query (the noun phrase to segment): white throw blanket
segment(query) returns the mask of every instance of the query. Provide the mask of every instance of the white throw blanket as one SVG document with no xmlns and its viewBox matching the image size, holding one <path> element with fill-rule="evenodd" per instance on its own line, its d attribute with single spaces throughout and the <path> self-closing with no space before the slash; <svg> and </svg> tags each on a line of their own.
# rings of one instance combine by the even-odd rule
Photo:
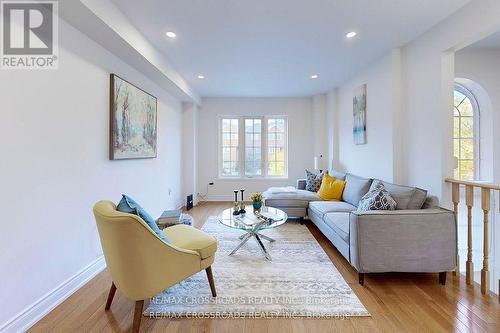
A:
<svg viewBox="0 0 500 333">
<path fill-rule="evenodd" d="M 273 194 L 293 194 L 297 193 L 297 189 L 295 187 L 291 186 L 286 186 L 288 187 L 273 187 L 269 188 L 269 191 Z"/>
</svg>

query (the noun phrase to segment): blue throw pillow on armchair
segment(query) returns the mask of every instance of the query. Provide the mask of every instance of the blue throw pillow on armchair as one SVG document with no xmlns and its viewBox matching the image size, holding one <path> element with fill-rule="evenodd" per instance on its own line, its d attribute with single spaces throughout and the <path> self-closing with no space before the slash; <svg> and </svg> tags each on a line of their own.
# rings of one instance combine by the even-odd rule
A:
<svg viewBox="0 0 500 333">
<path fill-rule="evenodd" d="M 170 241 L 161 231 L 158 227 L 154 219 L 134 200 L 130 197 L 122 193 L 122 198 L 117 206 L 117 210 L 126 213 L 134 214 L 142 218 L 146 223 L 158 237 L 164 241 L 164 242 L 169 243 Z"/>
</svg>

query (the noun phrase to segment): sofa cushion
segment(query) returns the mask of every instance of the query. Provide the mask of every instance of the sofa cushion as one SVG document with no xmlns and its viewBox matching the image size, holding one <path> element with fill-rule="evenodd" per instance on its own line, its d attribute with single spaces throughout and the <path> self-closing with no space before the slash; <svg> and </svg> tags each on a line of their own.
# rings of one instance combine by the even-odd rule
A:
<svg viewBox="0 0 500 333">
<path fill-rule="evenodd" d="M 423 206 L 427 198 L 427 191 L 420 188 L 416 188 L 411 200 L 410 201 L 408 205 L 407 209 L 421 209 Z"/>
<path fill-rule="evenodd" d="M 397 203 L 396 209 L 400 210 L 409 209 L 421 209 L 427 197 L 427 191 L 419 188 L 409 186 L 399 185 L 387 182 L 381 180 L 375 179 L 372 184 L 370 190 L 374 189 L 377 184 L 382 183 L 387 191 L 388 191 Z"/>
<path fill-rule="evenodd" d="M 323 176 L 323 172 L 316 174 L 306 169 L 305 171 L 306 181 L 306 186 L 305 188 L 307 191 L 316 192 L 318 191 L 321 185 L 322 180 Z"/>
<path fill-rule="evenodd" d="M 372 179 L 368 179 L 351 174 L 347 173 L 345 179 L 346 182 L 343 194 L 343 201 L 348 203 L 357 207 L 361 199 L 368 191 L 372 182 Z"/>
<path fill-rule="evenodd" d="M 428 196 L 424 202 L 424 203 L 421 208 L 424 209 L 440 208 L 439 207 L 439 200 L 437 196 L 431 196 L 433 195 L 429 196 Z"/>
<path fill-rule="evenodd" d="M 316 193 L 304 190 L 296 190 L 295 192 L 287 193 L 274 193 L 270 190 L 266 190 L 263 194 L 264 201 L 266 206 L 277 207 L 299 207 L 306 208 L 310 201 L 320 200 L 319 196 Z"/>
<path fill-rule="evenodd" d="M 349 203 L 340 201 L 311 201 L 309 204 L 309 208 L 315 213 L 322 217 L 325 214 L 331 212 L 348 212 L 355 211 L 357 208 Z"/>
<path fill-rule="evenodd" d="M 359 203 L 357 211 L 382 210 L 395 210 L 397 205 L 396 201 L 393 198 L 380 181 L 376 186 L 363 196 Z"/>
<path fill-rule="evenodd" d="M 329 171 L 329 174 L 335 178 L 335 179 L 344 180 L 345 180 L 346 176 L 346 174 L 342 172 L 333 169 Z"/>
<path fill-rule="evenodd" d="M 183 249 L 196 251 L 200 256 L 202 260 L 214 255 L 217 249 L 217 240 L 211 235 L 193 227 L 181 224 L 180 224 L 163 229 L 163 234 L 170 239 L 172 244 Z"/>
<path fill-rule="evenodd" d="M 416 188 L 412 187 L 394 184 L 387 182 L 381 180 L 375 179 L 370 187 L 370 191 L 374 190 L 381 183 L 384 187 L 390 194 L 397 204 L 396 209 L 401 210 L 409 209 L 407 208 L 415 192 Z"/>
<path fill-rule="evenodd" d="M 350 230 L 349 222 L 350 216 L 349 218 L 350 212 L 332 212 L 326 214 L 323 218 L 324 222 L 330 227 L 347 243 L 349 243 L 349 228 Z"/>
</svg>

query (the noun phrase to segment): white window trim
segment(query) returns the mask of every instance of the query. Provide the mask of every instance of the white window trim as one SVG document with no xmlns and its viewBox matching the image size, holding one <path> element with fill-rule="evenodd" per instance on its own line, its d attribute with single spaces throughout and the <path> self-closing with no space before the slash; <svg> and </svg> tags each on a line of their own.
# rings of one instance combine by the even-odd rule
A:
<svg viewBox="0 0 500 333">
<path fill-rule="evenodd" d="M 288 146 L 289 142 L 288 135 L 288 117 L 284 115 L 254 116 L 223 115 L 219 115 L 218 124 L 218 180 L 244 180 L 283 179 L 289 179 L 288 172 Z M 269 119 L 284 119 L 285 121 L 285 175 L 277 176 L 268 175 L 268 164 L 269 166 L 267 150 L 268 122 Z M 238 131 L 239 167 L 240 176 L 226 176 L 221 174 L 223 162 L 222 145 L 223 140 L 222 129 L 222 119 L 238 119 Z M 261 161 L 262 175 L 249 176 L 245 175 L 245 133 L 245 119 L 261 119 Z"/>
<path fill-rule="evenodd" d="M 265 162 L 265 158 L 264 160 L 263 155 L 265 144 L 265 126 L 267 122 L 264 117 L 260 116 L 242 116 L 239 122 L 243 125 L 243 130 L 240 136 L 242 145 L 241 146 L 242 148 L 240 152 L 240 158 L 242 158 L 242 161 L 245 162 L 246 137 L 246 131 L 245 120 L 250 119 L 261 119 L 261 168 L 262 172 L 261 175 L 255 175 L 249 176 L 245 174 L 245 163 L 241 163 L 240 168 L 240 178 L 255 179 L 266 178 Z"/>
<path fill-rule="evenodd" d="M 239 179 L 241 175 L 241 152 L 239 152 L 238 156 L 240 164 L 240 176 L 223 176 L 221 173 L 223 163 L 222 142 L 223 144 L 222 123 L 222 119 L 238 119 L 238 148 L 239 150 L 241 139 L 241 124 L 240 117 L 236 116 L 220 116 L 218 122 L 218 145 L 217 149 L 218 153 L 218 179 Z"/>
<path fill-rule="evenodd" d="M 265 121 L 265 133 L 263 142 L 264 146 L 264 150 L 263 151 L 265 156 L 263 157 L 265 173 L 265 177 L 269 179 L 288 179 L 288 148 L 289 143 L 288 134 L 288 117 L 283 115 L 270 115 L 264 117 Z M 284 127 L 285 141 L 284 153 L 285 159 L 285 176 L 273 176 L 267 174 L 269 164 L 267 151 L 268 145 L 267 146 L 268 128 L 268 119 L 285 119 L 285 129 Z"/>
<path fill-rule="evenodd" d="M 468 98 L 471 102 L 473 110 L 473 138 L 474 150 L 473 155 L 474 175 L 474 179 L 477 180 L 481 179 L 480 168 L 480 131 L 480 110 L 479 105 L 475 96 L 473 92 L 462 84 L 455 82 L 454 85 L 454 90 L 458 91 Z M 453 113 L 455 109 L 455 105 L 453 106 Z"/>
</svg>

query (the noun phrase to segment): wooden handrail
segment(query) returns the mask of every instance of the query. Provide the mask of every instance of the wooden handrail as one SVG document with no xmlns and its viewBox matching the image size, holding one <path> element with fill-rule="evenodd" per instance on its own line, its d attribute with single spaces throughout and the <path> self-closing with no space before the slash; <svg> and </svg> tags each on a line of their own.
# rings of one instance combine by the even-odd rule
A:
<svg viewBox="0 0 500 333">
<path fill-rule="evenodd" d="M 445 182 L 454 184 L 467 185 L 488 189 L 495 190 L 499 190 L 500 192 L 500 185 L 486 182 L 478 181 L 470 181 L 460 180 L 452 178 L 445 178 Z"/>
<path fill-rule="evenodd" d="M 500 185 L 479 181 L 467 181 L 450 178 L 446 178 L 444 182 L 452 184 L 452 198 L 456 221 L 458 218 L 458 206 L 460 199 L 460 184 L 465 186 L 467 213 L 467 251 L 466 274 L 466 284 L 472 284 L 473 280 L 472 244 L 472 210 L 474 203 L 474 188 L 477 187 L 481 189 L 481 207 L 483 211 L 483 266 L 481 270 L 481 292 L 486 295 L 489 291 L 490 282 L 489 267 L 489 245 L 490 241 L 489 228 L 489 221 L 491 191 L 500 190 Z M 459 274 L 459 259 L 457 254 L 457 266 L 455 271 Z"/>
</svg>

